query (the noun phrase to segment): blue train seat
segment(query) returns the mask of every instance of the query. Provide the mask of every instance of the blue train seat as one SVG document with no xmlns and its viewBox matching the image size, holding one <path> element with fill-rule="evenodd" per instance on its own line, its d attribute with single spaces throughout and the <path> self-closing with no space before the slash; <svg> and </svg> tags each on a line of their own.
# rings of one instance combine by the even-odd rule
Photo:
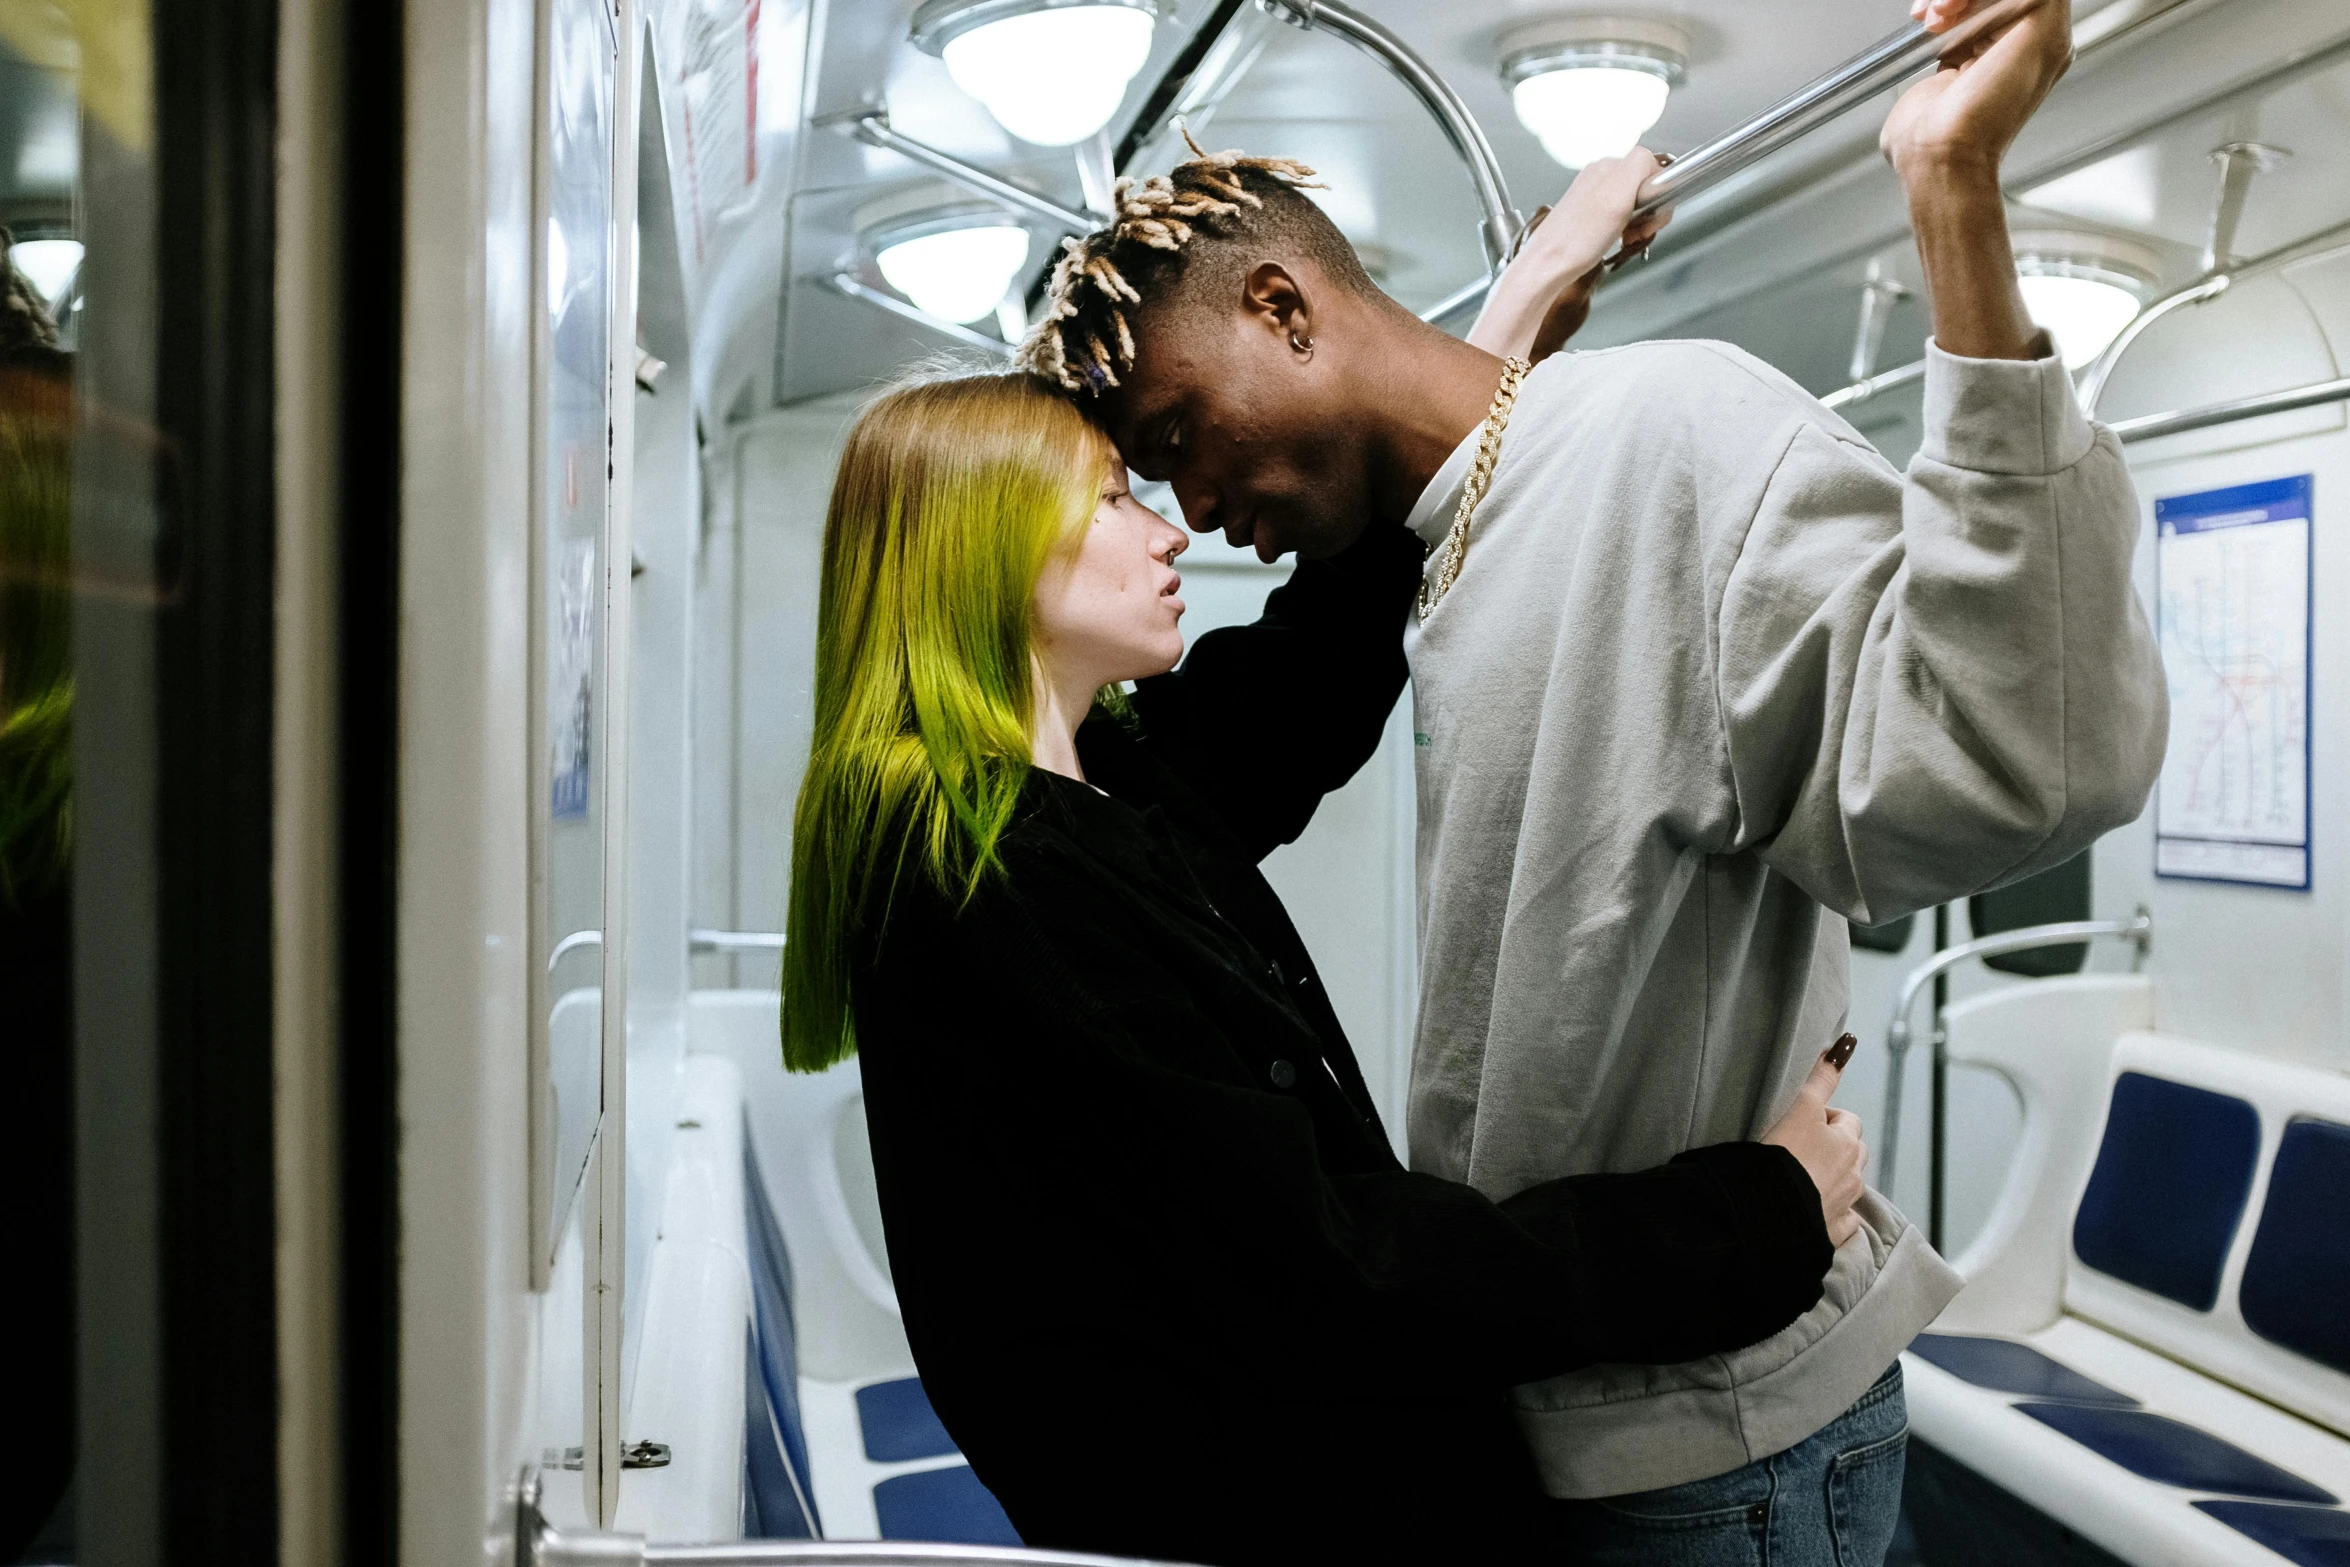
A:
<svg viewBox="0 0 2350 1567">
<path fill-rule="evenodd" d="M 2285 1505 L 2247 1501 L 2209 1500 L 2196 1503 L 2195 1507 L 2300 1567 L 2341 1567 L 2350 1562 L 2350 1513 L 2338 1508 Z"/>
<path fill-rule="evenodd" d="M 2283 1501 L 2333 1505 L 2340 1500 L 2329 1492 L 2192 1424 L 2147 1412 L 2068 1404 L 2027 1402 L 2015 1404 L 2016 1410 L 2055 1429 L 2135 1475 L 2180 1489 Z"/>
<path fill-rule="evenodd" d="M 759 1169 L 758 1159 L 746 1136 L 744 1154 L 748 1251 L 753 1288 L 751 1377 L 746 1406 L 745 1535 L 754 1538 L 823 1538 L 820 1518 L 813 1501 L 814 1485 L 800 1403 L 790 1255 Z"/>
<path fill-rule="evenodd" d="M 893 1476 L 874 1488 L 882 1538 L 1020 1546 L 1023 1542 L 994 1498 L 964 1463 Z"/>
<path fill-rule="evenodd" d="M 2062 1527 L 2032 1537 L 2075 1536 L 2125 1562 L 2350 1567 L 2350 1241 L 2350 1078 L 2153 1033 L 2152 987 L 2139 977 L 2085 976 L 2002 990 L 1950 1009 L 1950 1059 L 2006 1076 L 2025 1106 L 2022 1143 L 1981 1237 L 1955 1262 L 1969 1286 L 1904 1356 L 1914 1439 Z M 1918 1530 L 1974 1528 L 1975 1520 L 1916 1518 Z"/>
<path fill-rule="evenodd" d="M 865 1455 L 877 1464 L 949 1456 L 958 1450 L 933 1409 L 917 1376 L 857 1388 L 855 1398 Z"/>
<path fill-rule="evenodd" d="M 863 1121 L 861 1077 L 853 1060 L 822 1074 L 781 1074 L 774 1061 L 775 993 L 704 991 L 693 995 L 696 1048 L 730 1054 L 741 1063 L 745 1117 L 745 1212 L 754 1312 L 746 1437 L 744 1534 L 757 1538 L 883 1539 L 989 1545 L 1021 1544 L 1007 1516 L 956 1448 L 916 1377 L 891 1287 Z"/>
<path fill-rule="evenodd" d="M 2341 1372 L 2350 1372 L 2350 1211 L 2350 1126 L 2308 1117 L 2286 1125 L 2273 1164 L 2267 1202 L 2245 1264 L 2238 1300 L 2247 1325 L 2263 1338 Z"/>
<path fill-rule="evenodd" d="M 2116 1077 L 2097 1159 L 2075 1215 L 2073 1252 L 2086 1265 L 2198 1310 L 2209 1310 L 2218 1298 L 2221 1274 L 2249 1195 L 2259 1143 L 2258 1119 L 2251 1105 L 2240 1098 L 2133 1071 Z"/>
<path fill-rule="evenodd" d="M 1913 1342 L 1912 1352 L 1973 1386 L 2001 1392 L 2072 1403 L 2136 1408 L 2138 1401 L 2092 1380 L 2025 1344 L 2002 1339 L 1930 1332 Z"/>
</svg>

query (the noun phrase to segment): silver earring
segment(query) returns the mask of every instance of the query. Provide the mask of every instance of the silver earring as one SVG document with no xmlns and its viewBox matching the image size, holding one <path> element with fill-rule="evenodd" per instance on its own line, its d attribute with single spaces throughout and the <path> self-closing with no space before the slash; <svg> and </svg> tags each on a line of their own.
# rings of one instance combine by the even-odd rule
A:
<svg viewBox="0 0 2350 1567">
<path fill-rule="evenodd" d="M 1298 333 L 1293 330 L 1289 335 L 1289 342 L 1293 350 L 1301 355 L 1310 357 L 1313 350 L 1313 341 L 1309 338 L 1301 339 Z"/>
</svg>

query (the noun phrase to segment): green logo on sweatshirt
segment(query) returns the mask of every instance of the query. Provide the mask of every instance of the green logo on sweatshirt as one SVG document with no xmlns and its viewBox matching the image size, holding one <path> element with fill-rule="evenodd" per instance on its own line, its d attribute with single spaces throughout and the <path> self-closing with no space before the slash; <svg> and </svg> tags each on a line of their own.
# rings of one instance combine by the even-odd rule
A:
<svg viewBox="0 0 2350 1567">
<path fill-rule="evenodd" d="M 1432 737 L 1429 733 L 1422 731 L 1415 731 L 1413 738 L 1415 746 L 1421 748 L 1426 748 L 1432 746 Z"/>
</svg>

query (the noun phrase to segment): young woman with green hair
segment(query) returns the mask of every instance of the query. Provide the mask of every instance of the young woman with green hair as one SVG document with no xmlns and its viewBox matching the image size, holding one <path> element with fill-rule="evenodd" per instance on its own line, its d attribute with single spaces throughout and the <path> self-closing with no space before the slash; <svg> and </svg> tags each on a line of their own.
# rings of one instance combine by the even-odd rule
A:
<svg viewBox="0 0 2350 1567">
<path fill-rule="evenodd" d="M 1371 755 L 1405 677 L 1400 637 L 1422 564 L 1416 538 L 1382 529 L 1334 559 L 1301 562 L 1254 624 L 1206 634 L 1183 658 L 1178 529 L 1137 503 L 1109 446 L 1057 387 L 1013 372 L 917 382 L 880 397 L 849 435 L 825 526 L 813 750 L 796 814 L 782 1021 L 785 1062 L 812 1071 L 858 1053 L 894 1281 L 924 1385 L 945 1425 L 1028 1543 L 1192 1562 L 1515 1560 L 1549 1549 L 1548 1512 L 1505 1400 L 1509 1386 L 1600 1361 L 1684 1362 L 1766 1338 L 1812 1308 L 1862 1185 L 1858 1123 L 1825 1107 L 1840 1061 L 1824 1065 L 1767 1141 L 1700 1148 L 1653 1170 L 1552 1181 L 1495 1204 L 1466 1186 L 1401 1169 L 1308 953 L 1257 866 Z"/>
</svg>

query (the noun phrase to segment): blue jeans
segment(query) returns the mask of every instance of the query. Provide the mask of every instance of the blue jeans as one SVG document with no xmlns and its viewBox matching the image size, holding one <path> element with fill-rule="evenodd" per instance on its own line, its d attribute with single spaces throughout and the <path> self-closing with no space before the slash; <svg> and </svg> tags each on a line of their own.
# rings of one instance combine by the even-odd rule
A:
<svg viewBox="0 0 2350 1567">
<path fill-rule="evenodd" d="M 1557 1504 L 1569 1561 L 1604 1567 L 1880 1567 L 1898 1528 L 1908 1422 L 1900 1368 L 1897 1362 L 1849 1410 L 1811 1437 L 1793 1447 L 1719 1476 L 1643 1493 Z"/>
</svg>

